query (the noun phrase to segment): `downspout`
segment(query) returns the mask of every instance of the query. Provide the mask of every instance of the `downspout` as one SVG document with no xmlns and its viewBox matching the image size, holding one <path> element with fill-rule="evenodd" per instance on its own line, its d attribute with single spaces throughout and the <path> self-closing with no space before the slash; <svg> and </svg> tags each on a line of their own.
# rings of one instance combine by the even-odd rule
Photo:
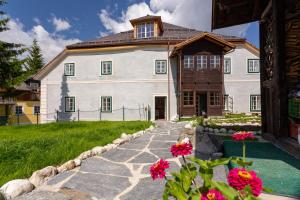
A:
<svg viewBox="0 0 300 200">
<path fill-rule="evenodd" d="M 170 73 L 171 71 L 170 68 L 171 70 L 170 65 L 170 50 L 169 41 L 168 44 L 168 72 L 167 70 L 168 78 L 168 115 L 167 120 L 170 120 L 170 101 L 171 103 L 170 98 Z"/>
</svg>

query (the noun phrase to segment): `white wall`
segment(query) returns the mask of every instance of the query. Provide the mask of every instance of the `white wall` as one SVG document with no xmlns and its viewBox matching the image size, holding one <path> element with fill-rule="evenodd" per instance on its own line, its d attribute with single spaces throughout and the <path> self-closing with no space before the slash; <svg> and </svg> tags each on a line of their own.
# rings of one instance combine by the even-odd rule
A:
<svg viewBox="0 0 300 200">
<path fill-rule="evenodd" d="M 111 52 L 85 53 L 69 55 L 54 68 L 47 76 L 42 79 L 41 84 L 42 95 L 41 113 L 44 114 L 48 113 L 47 120 L 54 120 L 55 110 L 64 110 L 64 100 L 62 96 L 76 96 L 76 110 L 79 109 L 82 111 L 93 111 L 79 114 L 81 119 L 87 118 L 91 120 L 99 118 L 99 112 L 95 111 L 100 108 L 100 102 L 101 96 L 112 96 L 113 105 L 112 108 L 113 110 L 121 108 L 124 106 L 128 108 L 135 108 L 150 105 L 152 112 L 152 119 L 154 119 L 154 96 L 160 95 L 163 96 L 168 96 L 168 74 L 161 75 L 155 74 L 155 60 L 168 60 L 168 56 L 167 47 L 142 47 L 134 50 L 126 50 Z M 175 75 L 176 65 L 170 66 L 173 69 L 171 77 L 171 95 L 170 100 L 171 104 L 170 108 L 171 118 L 176 116 L 177 112 L 176 106 L 175 87 Z M 101 75 L 101 61 L 112 61 L 113 71 L 112 75 Z M 71 63 L 75 63 L 75 77 L 64 76 L 64 63 Z M 122 120 L 122 109 L 109 114 L 102 114 L 102 119 L 118 120 Z M 129 110 L 124 118 L 128 120 L 138 119 L 138 111 L 129 113 Z M 69 118 L 73 119 L 77 118 L 77 113 L 73 113 Z"/>
<path fill-rule="evenodd" d="M 248 73 L 247 63 L 249 59 L 259 59 L 259 57 L 245 48 L 241 45 L 238 45 L 234 51 L 224 56 L 226 58 L 231 58 L 231 74 L 224 74 L 224 78 L 225 94 L 226 94 L 233 98 L 233 112 L 238 113 L 244 112 L 245 113 L 250 113 L 250 95 L 254 94 L 259 96 L 260 92 L 260 73 Z"/>
</svg>

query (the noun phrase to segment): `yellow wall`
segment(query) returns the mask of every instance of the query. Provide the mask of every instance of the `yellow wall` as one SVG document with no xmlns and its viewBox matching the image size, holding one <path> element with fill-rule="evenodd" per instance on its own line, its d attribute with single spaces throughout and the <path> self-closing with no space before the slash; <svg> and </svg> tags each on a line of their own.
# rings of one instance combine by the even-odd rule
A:
<svg viewBox="0 0 300 200">
<path fill-rule="evenodd" d="M 36 124 L 38 119 L 39 122 L 40 120 L 40 115 L 38 118 L 34 113 L 34 106 L 40 106 L 40 102 L 38 101 L 17 101 L 16 105 L 14 105 L 11 111 L 12 116 L 9 121 L 12 124 L 17 124 L 18 122 L 18 118 L 15 114 L 15 106 L 22 106 L 23 110 L 23 114 L 19 116 L 19 123 L 22 124 Z"/>
<path fill-rule="evenodd" d="M 5 105 L 0 105 L 0 116 L 4 116 L 5 114 Z"/>
</svg>

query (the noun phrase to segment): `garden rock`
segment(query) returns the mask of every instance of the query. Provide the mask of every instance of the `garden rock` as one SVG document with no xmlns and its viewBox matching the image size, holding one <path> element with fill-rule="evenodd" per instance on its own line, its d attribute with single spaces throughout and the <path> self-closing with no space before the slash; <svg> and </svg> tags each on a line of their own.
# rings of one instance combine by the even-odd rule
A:
<svg viewBox="0 0 300 200">
<path fill-rule="evenodd" d="M 185 125 L 184 128 L 188 129 L 192 129 L 192 124 L 189 123 Z"/>
<path fill-rule="evenodd" d="M 123 139 L 127 139 L 128 137 L 129 136 L 125 133 L 122 133 L 120 138 Z"/>
<path fill-rule="evenodd" d="M 221 127 L 220 132 L 226 134 L 227 130 L 224 128 L 222 128 Z"/>
<path fill-rule="evenodd" d="M 207 130 L 211 133 L 213 133 L 214 130 L 211 128 L 210 128 Z"/>
<path fill-rule="evenodd" d="M 219 133 L 219 129 L 214 129 L 214 133 L 217 134 Z"/>
<path fill-rule="evenodd" d="M 196 131 L 204 132 L 204 130 L 205 130 L 203 126 L 201 126 L 197 127 L 198 130 Z"/>
<path fill-rule="evenodd" d="M 57 169 L 59 173 L 70 170 L 74 169 L 76 166 L 75 162 L 73 161 L 75 160 L 71 160 L 65 163 L 59 167 Z"/>
<path fill-rule="evenodd" d="M 126 139 L 120 138 L 116 139 L 113 141 L 113 144 L 119 145 L 125 143 L 126 141 Z"/>
<path fill-rule="evenodd" d="M 82 160 L 86 159 L 92 156 L 92 152 L 93 151 L 89 150 L 87 151 L 86 151 L 80 154 L 78 158 Z"/>
<path fill-rule="evenodd" d="M 104 145 L 104 149 L 107 151 L 109 151 L 117 147 L 117 145 L 115 144 L 107 144 L 105 147 Z"/>
<path fill-rule="evenodd" d="M 80 166 L 82 161 L 78 158 L 77 158 L 73 160 L 75 161 L 74 162 L 76 167 Z"/>
<path fill-rule="evenodd" d="M 12 199 L 22 194 L 30 192 L 34 189 L 34 185 L 31 183 L 26 179 L 18 179 L 7 182 L 5 185 L 4 184 L 1 188 L 1 192 L 3 192 L 4 196 L 8 199 Z"/>
<path fill-rule="evenodd" d="M 206 126 L 204 130 L 206 131 L 209 131 L 209 128 L 207 127 Z"/>
<path fill-rule="evenodd" d="M 229 129 L 228 134 L 232 134 L 236 132 L 234 130 L 230 130 Z"/>
<path fill-rule="evenodd" d="M 0 191 L 0 200 L 5 200 L 5 198 L 4 193 L 3 195 Z"/>
<path fill-rule="evenodd" d="M 32 183 L 35 187 L 39 186 L 49 179 L 50 178 L 56 175 L 58 172 L 57 168 L 56 168 L 52 166 L 47 166 L 49 167 L 46 167 L 33 173 L 31 177 L 29 179 L 30 183 Z"/>
<path fill-rule="evenodd" d="M 94 147 L 91 151 L 92 151 L 92 155 L 99 155 L 105 152 L 105 149 L 103 147 L 97 146 L 98 147 Z"/>
<path fill-rule="evenodd" d="M 210 155 L 217 152 L 217 149 L 207 134 L 203 134 L 198 136 L 199 138 L 198 142 L 197 143 L 196 151 L 199 153 L 203 154 Z"/>
</svg>

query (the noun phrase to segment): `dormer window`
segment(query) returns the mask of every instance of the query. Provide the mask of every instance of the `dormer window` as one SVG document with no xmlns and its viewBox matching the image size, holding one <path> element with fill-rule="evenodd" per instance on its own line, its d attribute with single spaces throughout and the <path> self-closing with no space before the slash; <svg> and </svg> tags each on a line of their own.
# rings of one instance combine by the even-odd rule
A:
<svg viewBox="0 0 300 200">
<path fill-rule="evenodd" d="M 152 22 L 147 22 L 149 23 L 138 24 L 137 27 L 137 37 L 138 39 L 143 38 L 147 38 L 154 37 L 154 23 Z"/>
</svg>

